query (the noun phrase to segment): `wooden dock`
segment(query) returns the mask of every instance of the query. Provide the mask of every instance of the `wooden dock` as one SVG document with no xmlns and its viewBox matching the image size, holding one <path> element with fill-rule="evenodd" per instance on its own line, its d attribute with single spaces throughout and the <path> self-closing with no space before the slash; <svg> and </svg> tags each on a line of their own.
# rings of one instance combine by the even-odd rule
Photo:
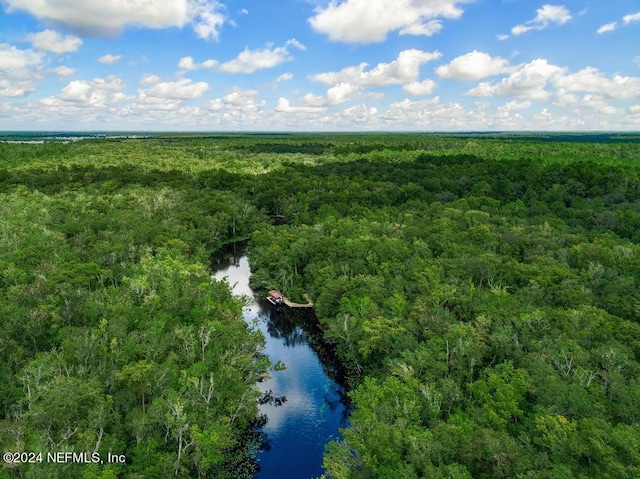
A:
<svg viewBox="0 0 640 479">
<path fill-rule="evenodd" d="M 313 308 L 314 304 L 310 298 L 306 293 L 302 296 L 308 301 L 306 304 L 297 303 L 293 302 L 286 297 L 278 291 L 274 290 L 268 292 L 267 300 L 275 306 L 284 305 L 290 308 Z"/>
</svg>

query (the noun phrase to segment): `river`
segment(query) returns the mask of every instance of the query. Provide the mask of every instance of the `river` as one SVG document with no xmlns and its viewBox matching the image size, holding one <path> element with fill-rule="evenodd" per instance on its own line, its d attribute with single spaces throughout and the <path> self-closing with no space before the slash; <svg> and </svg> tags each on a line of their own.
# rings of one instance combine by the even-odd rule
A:
<svg viewBox="0 0 640 479">
<path fill-rule="evenodd" d="M 241 249 L 225 256 L 214 275 L 216 279 L 227 278 L 235 294 L 248 296 L 252 300 L 243 309 L 243 315 L 246 322 L 262 332 L 266 340 L 264 352 L 274 364 L 279 361 L 285 364 L 286 369 L 271 372 L 271 378 L 259 384 L 260 390 L 272 399 L 259 407 L 261 413 L 266 415 L 268 420 L 262 431 L 265 440 L 264 445 L 257 457 L 260 470 L 255 474 L 254 479 L 306 479 L 318 477 L 323 473 L 322 462 L 325 445 L 331 440 L 339 437 L 339 429 L 347 426 L 346 404 L 344 387 L 331 377 L 337 377 L 337 369 L 331 355 L 323 345 L 318 331 L 314 334 L 315 321 L 312 313 L 287 311 L 281 312 L 273 310 L 267 301 L 256 297 L 249 285 L 250 269 L 245 251 Z"/>
</svg>

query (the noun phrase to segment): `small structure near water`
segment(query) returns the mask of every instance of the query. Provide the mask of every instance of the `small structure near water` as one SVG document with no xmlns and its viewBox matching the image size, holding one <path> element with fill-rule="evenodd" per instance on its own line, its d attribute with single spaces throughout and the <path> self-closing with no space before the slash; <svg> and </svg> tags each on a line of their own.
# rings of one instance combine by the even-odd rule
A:
<svg viewBox="0 0 640 479">
<path fill-rule="evenodd" d="M 271 303 L 276 306 L 282 305 L 283 303 L 284 297 L 279 291 L 275 290 L 272 290 L 268 292 L 267 300 Z"/>
<path fill-rule="evenodd" d="M 283 294 L 276 290 L 272 290 L 268 292 L 267 299 L 270 303 L 277 307 L 280 306 L 285 305 L 291 308 L 313 308 L 314 304 L 306 293 L 304 295 L 305 299 L 309 302 L 306 304 L 296 303 L 291 301 L 283 295 Z"/>
</svg>

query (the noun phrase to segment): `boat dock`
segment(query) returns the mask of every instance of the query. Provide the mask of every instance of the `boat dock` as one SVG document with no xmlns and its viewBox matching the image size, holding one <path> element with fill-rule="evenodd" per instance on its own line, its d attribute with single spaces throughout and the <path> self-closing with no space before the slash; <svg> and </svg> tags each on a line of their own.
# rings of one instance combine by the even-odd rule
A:
<svg viewBox="0 0 640 479">
<path fill-rule="evenodd" d="M 306 293 L 302 296 L 308 301 L 306 304 L 297 303 L 293 302 L 277 290 L 270 290 L 267 296 L 268 301 L 275 306 L 285 305 L 290 308 L 313 308 L 314 304 L 310 298 Z"/>
</svg>

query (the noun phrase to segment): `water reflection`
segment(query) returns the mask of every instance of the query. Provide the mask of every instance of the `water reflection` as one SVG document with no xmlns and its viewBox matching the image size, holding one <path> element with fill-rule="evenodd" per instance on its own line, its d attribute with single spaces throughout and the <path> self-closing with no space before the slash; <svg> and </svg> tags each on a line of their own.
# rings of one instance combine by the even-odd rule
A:
<svg viewBox="0 0 640 479">
<path fill-rule="evenodd" d="M 274 364 L 280 360 L 287 366 L 285 370 L 272 372 L 271 378 L 259 384 L 264 399 L 259 406 L 260 412 L 268 418 L 262 430 L 264 444 L 257 458 L 260 470 L 255 474 L 255 479 L 303 479 L 316 477 L 322 474 L 322 457 L 326 443 L 339 436 L 338 429 L 347 425 L 346 393 L 341 383 L 340 370 L 329 349 L 322 343 L 320 331 L 311 310 L 290 311 L 272 309 L 269 302 L 255 297 L 249 285 L 250 271 L 245 249 L 237 248 L 218 258 L 216 279 L 226 278 L 233 288 L 235 294 L 247 296 L 251 299 L 243 310 L 244 320 L 262 331 L 266 340 L 264 352 Z"/>
</svg>

